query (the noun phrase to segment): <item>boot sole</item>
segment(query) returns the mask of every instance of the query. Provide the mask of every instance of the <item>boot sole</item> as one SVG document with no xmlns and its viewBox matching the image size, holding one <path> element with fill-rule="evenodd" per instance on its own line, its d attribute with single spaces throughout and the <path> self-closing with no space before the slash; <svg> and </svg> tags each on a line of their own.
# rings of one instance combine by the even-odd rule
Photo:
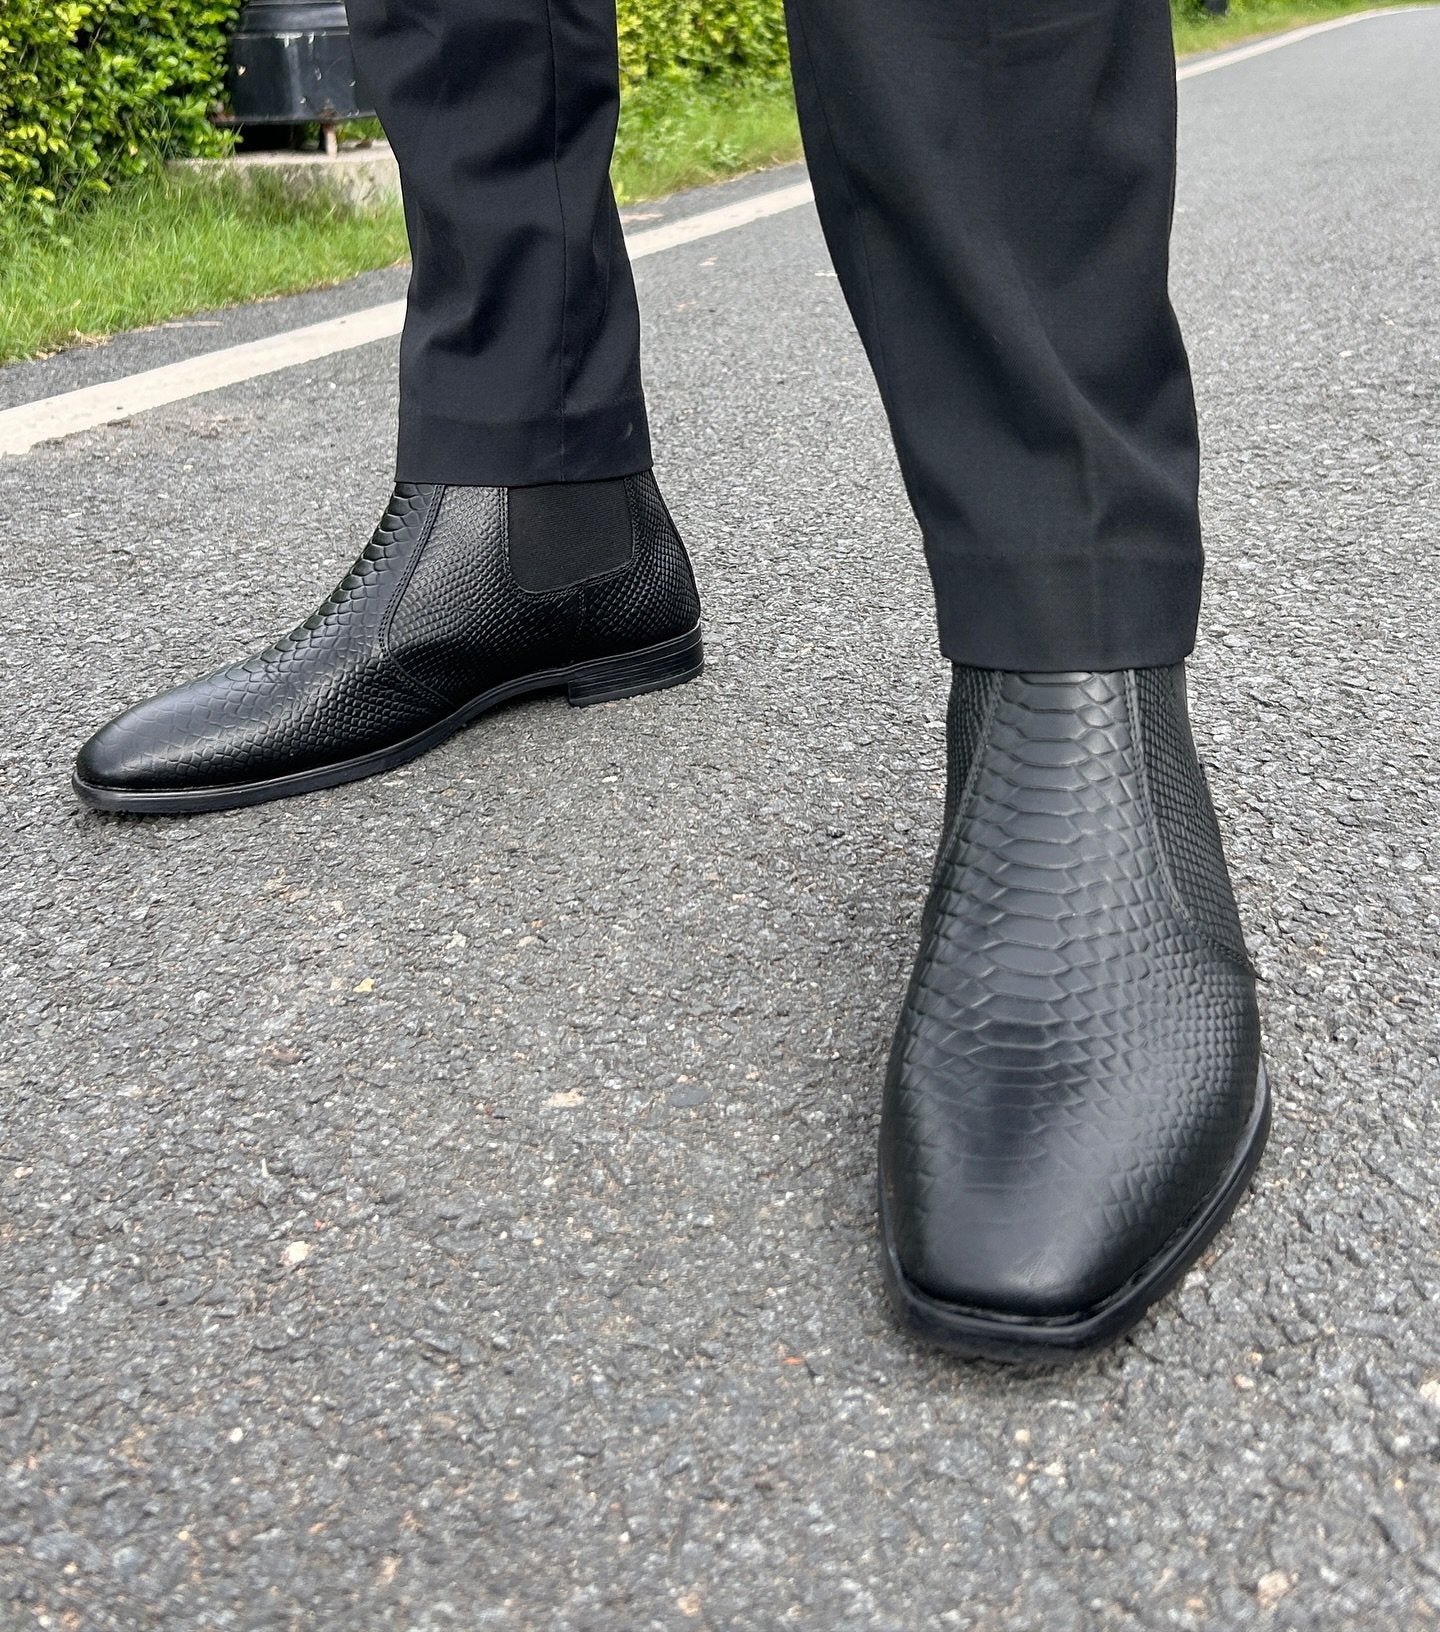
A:
<svg viewBox="0 0 1440 1632">
<path fill-rule="evenodd" d="M 582 707 L 619 700 L 680 685 L 699 676 L 704 668 L 702 635 L 699 625 L 684 635 L 638 651 L 531 674 L 486 691 L 422 731 L 390 747 L 309 770 L 240 784 L 175 790 L 124 790 L 88 783 L 74 774 L 71 786 L 85 805 L 104 811 L 155 814 L 189 814 L 241 807 L 317 791 L 392 770 L 422 755 L 487 712 L 523 696 L 564 689 L 571 706 Z"/>
<path fill-rule="evenodd" d="M 1267 1074 L 1262 1062 L 1257 1083 L 1256 1101 L 1236 1156 L 1220 1184 L 1167 1243 L 1125 1285 L 1101 1303 L 1073 1315 L 1050 1317 L 1011 1315 L 947 1302 L 927 1294 L 908 1279 L 899 1261 L 882 1172 L 879 1203 L 884 1279 L 890 1302 L 901 1327 L 917 1339 L 960 1357 L 1035 1364 L 1060 1363 L 1111 1341 L 1138 1322 L 1148 1308 L 1175 1287 L 1227 1221 L 1247 1189 L 1263 1153 L 1270 1129 L 1271 1103 Z"/>
</svg>

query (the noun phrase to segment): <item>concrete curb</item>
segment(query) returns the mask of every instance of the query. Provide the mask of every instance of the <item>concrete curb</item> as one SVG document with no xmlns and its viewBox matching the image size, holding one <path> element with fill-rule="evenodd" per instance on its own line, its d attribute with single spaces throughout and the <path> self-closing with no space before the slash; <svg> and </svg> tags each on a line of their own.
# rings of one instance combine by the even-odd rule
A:
<svg viewBox="0 0 1440 1632">
<path fill-rule="evenodd" d="M 373 205 L 400 199 L 400 183 L 397 163 L 388 143 L 376 142 L 364 147 L 344 148 L 334 158 L 318 152 L 275 151 L 236 154 L 220 159 L 190 159 L 171 161 L 170 170 L 205 180 L 237 177 L 252 185 L 258 177 L 276 177 L 284 187 L 298 195 L 324 193 L 354 205 Z"/>
</svg>

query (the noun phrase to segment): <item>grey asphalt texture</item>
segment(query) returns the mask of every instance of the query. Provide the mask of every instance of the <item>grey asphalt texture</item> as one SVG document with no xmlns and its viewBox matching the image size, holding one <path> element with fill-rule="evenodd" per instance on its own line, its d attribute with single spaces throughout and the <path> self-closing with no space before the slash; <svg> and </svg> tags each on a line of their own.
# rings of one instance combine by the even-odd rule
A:
<svg viewBox="0 0 1440 1632">
<path fill-rule="evenodd" d="M 1435 632 L 1440 621 L 1440 9 L 1368 21 L 1184 84 L 1174 287 L 1194 355 L 1207 451 L 1208 607 L 1191 677 L 1195 716 L 1260 970 L 1278 1120 L 1254 1193 L 1205 1262 L 1124 1342 L 1069 1369 L 1017 1371 L 930 1355 L 896 1335 L 880 1295 L 871 1189 L 878 1089 L 938 829 L 945 689 L 923 569 L 874 392 L 809 210 L 656 256 L 638 266 L 661 475 L 706 591 L 710 669 L 688 688 L 583 712 L 549 699 L 509 709 L 395 776 L 269 807 L 185 820 L 80 813 L 66 785 L 73 746 L 116 708 L 281 633 L 322 595 L 362 543 L 389 488 L 395 346 L 376 345 L 0 461 L 10 591 L 0 820 L 7 831 L 0 1104 L 0 1627 L 20 1629 L 753 1629 L 1426 1628 L 1440 1619 L 1440 774 Z M 17 399 L 364 302 L 351 288 L 0 375 Z"/>
</svg>

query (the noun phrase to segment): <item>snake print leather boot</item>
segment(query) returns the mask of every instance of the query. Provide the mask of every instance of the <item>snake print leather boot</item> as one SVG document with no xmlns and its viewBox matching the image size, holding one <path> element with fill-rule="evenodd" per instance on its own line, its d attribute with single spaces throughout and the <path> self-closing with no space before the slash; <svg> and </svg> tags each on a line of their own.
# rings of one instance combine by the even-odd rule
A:
<svg viewBox="0 0 1440 1632">
<path fill-rule="evenodd" d="M 950 709 L 947 817 L 914 971 L 891 1056 L 881 1125 L 880 1206 L 886 1282 L 902 1324 L 921 1337 L 963 1354 L 1038 1361 L 1080 1351 L 1124 1331 L 1194 1263 L 1240 1198 L 1264 1148 L 1269 1110 L 1254 989 L 1215 818 L 1189 728 L 1182 667 L 1102 673 L 1024 674 L 956 667 Z"/>
<path fill-rule="evenodd" d="M 651 473 L 542 490 L 399 484 L 369 545 L 332 595 L 305 623 L 268 650 L 132 708 L 101 729 L 79 752 L 73 784 L 82 802 L 108 810 L 165 813 L 211 810 L 299 794 L 389 770 L 428 750 L 487 710 L 522 694 L 562 688 L 573 705 L 608 701 L 688 681 L 703 667 L 698 595 L 687 555 Z"/>
</svg>

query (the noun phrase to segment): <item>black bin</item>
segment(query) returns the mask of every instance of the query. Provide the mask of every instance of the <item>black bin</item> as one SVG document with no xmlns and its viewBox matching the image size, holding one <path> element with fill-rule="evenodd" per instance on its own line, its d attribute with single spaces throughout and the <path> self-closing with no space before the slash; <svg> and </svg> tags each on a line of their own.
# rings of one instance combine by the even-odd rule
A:
<svg viewBox="0 0 1440 1632">
<path fill-rule="evenodd" d="M 368 117 L 374 112 L 357 83 L 345 6 L 335 0 L 250 0 L 243 7 L 231 40 L 229 77 L 230 121 L 239 124 L 321 124 L 328 127 L 340 120 Z"/>
</svg>

